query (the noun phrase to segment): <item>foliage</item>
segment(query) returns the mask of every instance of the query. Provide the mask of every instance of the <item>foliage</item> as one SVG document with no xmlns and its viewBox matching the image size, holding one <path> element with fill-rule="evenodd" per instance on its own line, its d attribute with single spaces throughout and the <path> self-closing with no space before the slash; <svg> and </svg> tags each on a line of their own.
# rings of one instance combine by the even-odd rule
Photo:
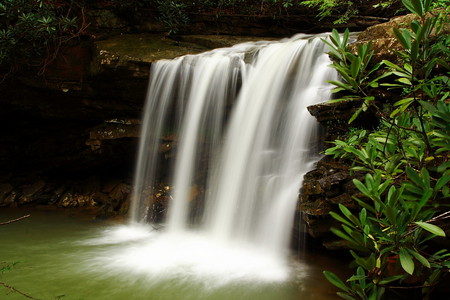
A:
<svg viewBox="0 0 450 300">
<path fill-rule="evenodd" d="M 188 24 L 189 18 L 186 12 L 188 5 L 182 1 L 174 1 L 158 0 L 157 2 L 158 6 L 158 10 L 160 14 L 160 21 L 169 29 L 169 33 L 176 33 L 181 25 Z"/>
<path fill-rule="evenodd" d="M 358 14 L 359 12 L 355 5 L 353 1 L 347 0 L 310 0 L 306 1 L 302 1 L 301 4 L 310 7 L 318 7 L 318 17 L 322 19 L 326 17 L 339 16 L 338 18 L 334 20 L 334 24 L 340 24 L 345 23 L 352 17 Z"/>
<path fill-rule="evenodd" d="M 429 249 L 429 241 L 438 236 L 445 236 L 444 231 L 436 224 L 449 217 L 447 200 L 450 196 L 450 65 L 449 35 L 435 36 L 444 25 L 448 25 L 448 18 L 429 14 L 434 7 L 432 0 L 402 0 L 405 8 L 418 16 L 408 29 L 394 29 L 394 35 L 404 49 L 397 53 L 398 59 L 395 63 L 386 60 L 376 64 L 372 64 L 373 51 L 370 44 L 358 46 L 356 54 L 347 49 L 348 31 L 341 36 L 335 30 L 327 43 L 331 48 L 330 54 L 334 60 L 331 66 L 337 70 L 343 80 L 330 82 L 336 86 L 334 91 L 345 94 L 334 101 L 354 101 L 358 108 L 348 123 L 352 123 L 364 111 L 372 107 L 380 118 L 379 127 L 372 132 L 356 128 L 350 131 L 344 139 L 334 141 L 333 146 L 326 150 L 326 154 L 353 161 L 352 171 L 365 172 L 365 181 L 352 180 L 361 195 L 354 198 L 362 210 L 358 213 L 353 213 L 343 205 L 339 206 L 340 213 L 332 212 L 331 216 L 341 223 L 341 229 L 331 229 L 338 236 L 348 242 L 357 272 L 345 282 L 332 273 L 325 270 L 324 274 L 329 281 L 343 291 L 337 294 L 346 299 L 382 299 L 385 292 L 397 285 L 408 284 L 421 287 L 426 299 L 438 281 L 450 268 L 450 253 L 445 249 L 434 251 Z M 381 89 L 397 89 L 402 99 L 382 105 L 377 97 Z"/>
<path fill-rule="evenodd" d="M 359 14 L 358 1 L 350 0 L 304 0 L 299 3 L 306 6 L 317 8 L 318 12 L 317 17 L 321 18 L 321 19 L 330 17 L 335 18 L 334 24 L 343 24 L 349 21 L 349 19 Z M 396 4 L 399 4 L 400 0 L 382 0 L 378 1 L 373 1 L 373 8 L 384 9 L 396 9 Z M 438 0 L 436 1 L 432 1 L 431 6 L 433 8 L 449 8 L 450 0 Z"/>
<path fill-rule="evenodd" d="M 52 60 L 59 46 L 74 37 L 80 35 L 80 30 L 84 29 L 84 24 L 80 26 L 77 14 L 78 7 L 72 1 L 50 0 L 37 0 L 33 1 L 25 0 L 5 0 L 0 3 L 0 65 L 8 65 L 12 70 L 22 63 L 44 66 Z M 41 56 L 45 57 L 44 61 Z"/>
</svg>

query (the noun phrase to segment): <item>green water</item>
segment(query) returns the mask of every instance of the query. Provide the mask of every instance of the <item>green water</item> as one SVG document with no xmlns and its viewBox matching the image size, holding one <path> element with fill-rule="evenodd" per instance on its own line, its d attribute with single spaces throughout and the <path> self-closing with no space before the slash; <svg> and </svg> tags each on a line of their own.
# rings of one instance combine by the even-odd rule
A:
<svg viewBox="0 0 450 300">
<path fill-rule="evenodd" d="M 37 299 L 46 300 L 60 299 L 65 300 L 185 300 L 242 300 L 246 299 L 263 300 L 295 300 L 299 299 L 316 300 L 338 299 L 333 288 L 322 276 L 322 269 L 339 268 L 332 260 L 323 256 L 308 254 L 302 262 L 292 261 L 293 265 L 300 263 L 308 267 L 295 269 L 292 279 L 281 283 L 256 283 L 251 282 L 227 284 L 211 289 L 205 283 L 173 278 L 149 281 L 149 279 L 130 274 L 126 270 L 112 274 L 104 274 L 89 265 L 86 259 L 94 257 L 95 253 L 104 249 L 104 245 L 87 245 L 79 243 L 97 236 L 104 230 L 114 225 L 111 221 L 95 221 L 75 216 L 59 211 L 32 211 L 30 217 L 22 221 L 0 227 L 0 261 L 3 266 L 8 263 L 17 262 L 11 271 L 0 274 L 0 282 L 5 283 Z M 0 285 L 0 300 L 21 300 L 27 298 Z M 1 209 L 0 214 L 0 222 L 16 218 L 31 212 Z"/>
</svg>

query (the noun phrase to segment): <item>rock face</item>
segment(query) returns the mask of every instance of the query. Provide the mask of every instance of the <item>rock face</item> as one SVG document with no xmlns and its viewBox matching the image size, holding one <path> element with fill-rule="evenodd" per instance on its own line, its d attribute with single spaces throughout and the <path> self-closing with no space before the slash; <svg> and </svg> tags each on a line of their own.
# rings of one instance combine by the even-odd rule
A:
<svg viewBox="0 0 450 300">
<path fill-rule="evenodd" d="M 349 166 L 345 163 L 336 161 L 330 157 L 325 157 L 318 162 L 316 168 L 305 175 L 303 185 L 301 189 L 298 209 L 306 223 L 306 228 L 309 235 L 315 238 L 324 238 L 329 236 L 329 229 L 335 223 L 329 216 L 329 211 L 336 211 L 338 204 L 342 204 L 349 208 L 357 208 L 356 202 L 351 197 L 359 193 L 352 183 L 352 178 L 359 177 L 361 175 L 350 176 L 349 171 Z"/>
<path fill-rule="evenodd" d="M 374 61 L 378 62 L 384 59 L 392 60 L 396 51 L 404 50 L 400 44 L 395 38 L 393 31 L 393 28 L 409 28 L 409 24 L 414 20 L 418 19 L 417 15 L 411 14 L 396 17 L 387 22 L 379 24 L 369 27 L 360 34 L 356 42 L 351 47 L 355 52 L 357 44 L 372 42 L 372 46 L 374 51 Z M 450 33 L 450 26 L 442 28 L 441 34 L 446 34 Z M 431 37 L 436 37 L 435 33 L 432 33 Z M 437 11 L 432 13 L 435 14 L 440 13 Z"/>
<path fill-rule="evenodd" d="M 183 35 L 170 38 L 154 32 L 162 32 L 161 24 L 140 24 L 133 27 L 107 10 L 90 11 L 91 22 L 96 29 L 97 38 L 83 37 L 78 44 L 70 45 L 60 51 L 59 55 L 41 76 L 36 76 L 36 70 L 28 70 L 0 84 L 0 125 L 4 132 L 0 137 L 0 206 L 21 205 L 54 205 L 62 207 L 82 207 L 90 209 L 100 216 L 107 216 L 126 213 L 130 197 L 139 129 L 138 119 L 141 115 L 146 93 L 151 64 L 159 59 L 170 59 L 187 54 L 193 54 L 219 47 L 229 46 L 246 41 L 260 39 L 249 35 L 287 36 L 299 31 L 312 16 L 286 16 L 276 20 L 258 16 L 229 16 L 227 22 L 214 16 L 196 15 L 190 28 L 185 28 L 185 33 L 208 33 L 214 36 Z M 340 203 L 352 204 L 351 196 L 353 192 L 345 166 L 326 159 L 319 163 L 317 168 L 306 176 L 299 207 L 304 211 L 304 216 L 311 236 L 320 237 L 327 234 L 330 220 L 326 213 Z M 345 131 L 345 120 L 352 112 L 353 108 L 351 102 L 343 105 L 319 105 L 309 109 L 324 125 Z M 176 137 L 162 141 L 161 155 L 165 160 L 170 158 L 172 148 L 176 146 Z M 379 18 L 354 21 L 354 28 L 365 28 L 369 22 L 379 23 Z M 315 32 L 324 30 L 317 21 L 302 32 Z M 240 33 L 248 36 L 221 36 L 216 33 Z M 375 28 L 360 36 L 374 37 Z M 163 198 L 156 193 L 157 202 L 163 208 Z M 129 34 L 135 30 L 145 30 L 147 33 Z M 109 36 L 104 32 L 116 32 L 115 36 Z M 249 22 L 253 24 L 244 31 Z M 383 33 L 383 28 L 375 31 Z"/>
<path fill-rule="evenodd" d="M 182 55 L 199 53 L 213 48 L 229 46 L 246 41 L 260 39 L 252 37 L 184 36 L 176 40 L 153 34 L 124 34 L 96 41 L 86 40 L 79 44 L 64 48 L 53 64 L 49 65 L 41 77 L 26 72 L 20 74 L 0 85 L 0 106 L 0 125 L 3 130 L 0 140 L 0 206 L 45 205 L 67 208 L 80 208 L 98 217 L 106 217 L 126 214 L 130 200 L 141 116 L 152 62 L 163 59 L 172 59 Z M 168 136 L 161 141 L 161 159 L 169 161 L 176 146 L 176 137 Z M 150 217 L 156 220 L 164 213 L 166 202 L 161 193 L 155 192 L 154 200 L 160 214 Z M 162 174 L 168 171 L 161 170 Z"/>
</svg>

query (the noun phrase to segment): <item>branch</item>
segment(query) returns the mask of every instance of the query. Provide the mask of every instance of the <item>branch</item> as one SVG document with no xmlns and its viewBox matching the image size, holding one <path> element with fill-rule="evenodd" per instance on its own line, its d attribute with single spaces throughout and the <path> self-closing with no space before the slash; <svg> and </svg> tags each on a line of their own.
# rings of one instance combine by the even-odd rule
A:
<svg viewBox="0 0 450 300">
<path fill-rule="evenodd" d="M 0 222 L 0 225 L 6 225 L 16 222 L 20 221 L 29 217 L 30 217 L 30 215 L 26 215 L 21 217 L 20 217 L 16 219 L 11 220 L 4 222 Z"/>
<path fill-rule="evenodd" d="M 13 287 L 3 282 L 0 282 L 0 285 L 11 290 L 11 291 L 19 294 L 27 298 L 34 300 L 40 300 L 40 299 L 33 297 L 25 293 L 20 291 Z"/>
</svg>

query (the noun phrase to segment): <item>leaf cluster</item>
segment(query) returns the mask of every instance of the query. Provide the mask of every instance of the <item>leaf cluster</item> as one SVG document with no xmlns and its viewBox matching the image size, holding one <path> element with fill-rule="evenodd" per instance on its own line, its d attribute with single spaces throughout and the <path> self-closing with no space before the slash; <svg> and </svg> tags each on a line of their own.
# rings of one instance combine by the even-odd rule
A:
<svg viewBox="0 0 450 300">
<path fill-rule="evenodd" d="M 375 109 L 380 119 L 379 127 L 371 132 L 356 128 L 350 131 L 345 138 L 332 142 L 333 146 L 324 151 L 327 155 L 352 161 L 352 171 L 366 172 L 364 182 L 355 179 L 353 182 L 360 194 L 354 198 L 361 210 L 357 213 L 352 212 L 343 205 L 339 206 L 340 213 L 330 212 L 331 216 L 341 223 L 341 228 L 331 229 L 335 234 L 347 242 L 354 260 L 356 274 L 344 282 L 329 271 L 324 273 L 328 280 L 343 291 L 338 294 L 344 299 L 382 299 L 386 291 L 396 284 L 403 284 L 412 278 L 421 279 L 420 285 L 425 296 L 429 295 L 438 281 L 450 268 L 450 253 L 445 249 L 436 252 L 429 249 L 429 241 L 437 236 L 444 237 L 446 233 L 437 225 L 449 216 L 447 200 L 450 196 L 450 65 L 449 36 L 445 34 L 436 39 L 436 34 L 450 22 L 445 16 L 430 13 L 437 2 L 426 0 L 401 0 L 405 7 L 417 16 L 408 29 L 394 29 L 394 35 L 403 48 L 397 55 L 397 62 L 385 60 L 375 64 L 371 62 L 373 55 L 371 44 L 359 45 L 355 54 L 347 49 L 349 32 L 339 35 L 335 30 L 326 42 L 331 47 L 330 54 L 334 60 L 332 66 L 340 75 L 342 80 L 330 82 L 336 86 L 335 91 L 342 95 L 333 101 L 354 101 L 358 108 L 348 122 L 351 123 L 370 107 Z M 394 89 L 401 96 L 400 100 L 382 104 L 376 97 L 380 90 Z"/>
<path fill-rule="evenodd" d="M 80 29 L 78 17 L 72 1 L 42 0 L 31 1 L 25 0 L 5 0 L 0 3 L 0 65 L 8 66 L 11 68 L 15 68 L 20 64 L 41 65 L 45 63 L 45 56 L 49 56 L 60 44 L 78 34 Z"/>
</svg>

